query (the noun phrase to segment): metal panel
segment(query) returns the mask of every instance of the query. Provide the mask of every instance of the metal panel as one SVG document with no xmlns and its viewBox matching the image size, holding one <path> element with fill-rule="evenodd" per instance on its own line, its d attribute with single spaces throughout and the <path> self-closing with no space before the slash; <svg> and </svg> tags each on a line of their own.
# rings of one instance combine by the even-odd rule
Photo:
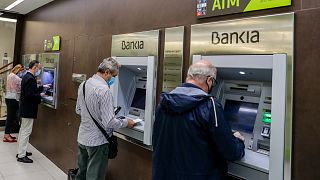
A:
<svg viewBox="0 0 320 180">
<path fill-rule="evenodd" d="M 58 68 L 59 64 L 59 59 L 60 53 L 41 53 L 43 54 L 39 54 L 39 60 L 41 64 L 42 67 L 47 67 Z"/>
<path fill-rule="evenodd" d="M 271 109 L 272 115 L 272 123 L 270 144 L 271 144 L 270 149 L 270 158 L 272 158 L 272 161 L 270 161 L 270 171 L 269 178 L 270 180 L 277 179 L 282 179 L 284 171 L 284 165 L 283 165 L 285 153 L 284 152 L 285 129 L 286 103 L 286 82 L 286 67 L 287 66 L 286 59 L 286 55 L 281 54 L 277 55 L 274 55 L 273 60 L 273 65 L 272 88 L 272 97 L 277 97 L 272 99 Z"/>
<path fill-rule="evenodd" d="M 145 118 L 144 139 L 144 144 L 149 145 L 151 145 L 152 139 L 153 124 L 155 116 L 156 100 L 156 88 L 157 62 L 153 56 L 149 56 L 148 59 L 147 79 L 146 90 L 147 88 L 146 95 L 146 99 Z"/>
<path fill-rule="evenodd" d="M 193 25 L 191 31 L 190 64 L 192 61 L 192 55 L 217 55 L 240 54 L 287 54 L 287 75 L 286 73 L 287 81 L 286 101 L 285 142 L 285 154 L 284 179 L 291 179 L 291 155 L 292 133 L 292 116 L 293 94 L 293 67 L 294 27 L 294 13 L 285 13 L 287 14 L 282 14 L 234 20 L 227 21 Z M 217 33 L 219 36 L 219 44 L 217 38 Z"/>
<path fill-rule="evenodd" d="M 155 30 L 151 31 L 139 32 L 134 33 L 117 35 L 113 35 L 112 38 L 112 48 L 111 52 L 112 56 L 127 56 L 131 57 L 140 56 L 158 56 L 158 50 L 159 34 L 159 30 Z"/>
<path fill-rule="evenodd" d="M 181 27 L 167 28 L 165 30 L 165 40 L 164 61 L 163 86 L 163 90 L 164 92 L 168 92 L 172 90 L 178 86 L 182 83 L 182 76 L 183 54 L 183 44 L 184 32 L 184 28 L 182 25 Z"/>
</svg>

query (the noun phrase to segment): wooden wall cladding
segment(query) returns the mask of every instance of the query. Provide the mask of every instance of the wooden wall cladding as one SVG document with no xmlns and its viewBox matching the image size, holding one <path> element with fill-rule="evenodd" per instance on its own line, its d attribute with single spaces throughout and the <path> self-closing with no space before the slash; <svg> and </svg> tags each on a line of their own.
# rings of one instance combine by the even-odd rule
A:
<svg viewBox="0 0 320 180">
<path fill-rule="evenodd" d="M 292 174 L 292 179 L 318 179 L 320 175 L 317 165 L 319 161 L 319 151 L 320 143 L 319 139 L 320 123 L 316 115 L 320 112 L 319 105 L 320 100 L 318 79 L 316 75 L 319 70 L 319 35 L 318 31 L 320 11 L 320 5 L 318 0 L 292 0 L 293 5 L 289 7 L 279 8 L 247 13 L 216 17 L 198 20 L 195 15 L 195 5 L 193 1 L 178 0 L 174 1 L 166 0 L 110 0 L 106 1 L 100 0 L 57 0 L 27 15 L 24 22 L 21 45 L 21 54 L 43 52 L 43 40 L 54 35 L 60 35 L 62 40 L 61 45 L 61 60 L 60 65 L 58 110 L 53 110 L 43 106 L 39 107 L 39 119 L 35 121 L 34 128 L 31 138 L 31 143 L 61 168 L 65 171 L 76 166 L 77 143 L 76 139 L 80 119 L 74 112 L 77 94 L 77 84 L 71 81 L 71 73 L 85 73 L 89 77 L 95 73 L 97 66 L 103 58 L 110 56 L 112 35 L 158 29 L 162 30 L 167 27 L 186 26 L 184 54 L 184 79 L 188 68 L 190 43 L 190 28 L 192 24 L 209 22 L 289 12 L 296 12 L 295 44 L 294 99 Z M 140 180 L 151 179 L 151 152 L 130 143 L 120 140 L 119 145 L 119 155 L 116 160 L 109 161 L 107 178 L 119 180 L 135 179 Z M 158 71 L 162 73 L 163 49 L 163 40 L 161 40 L 160 47 L 159 66 Z M 162 88 L 158 85 L 158 94 Z M 166 35 L 161 32 L 161 39 Z M 158 82 L 162 82 L 160 78 L 158 77 Z"/>
</svg>

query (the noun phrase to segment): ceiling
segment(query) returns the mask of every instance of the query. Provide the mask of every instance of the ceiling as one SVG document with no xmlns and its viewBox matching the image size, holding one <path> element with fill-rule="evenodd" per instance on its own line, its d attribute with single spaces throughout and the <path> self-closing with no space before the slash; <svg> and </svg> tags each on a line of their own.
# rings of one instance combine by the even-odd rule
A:
<svg viewBox="0 0 320 180">
<path fill-rule="evenodd" d="M 48 3 L 54 1 L 52 0 L 24 0 L 24 1 L 13 8 L 14 9 L 12 9 L 8 11 L 21 14 L 26 14 Z M 5 8 L 17 0 L 0 0 L 0 10 L 4 10 Z"/>
</svg>

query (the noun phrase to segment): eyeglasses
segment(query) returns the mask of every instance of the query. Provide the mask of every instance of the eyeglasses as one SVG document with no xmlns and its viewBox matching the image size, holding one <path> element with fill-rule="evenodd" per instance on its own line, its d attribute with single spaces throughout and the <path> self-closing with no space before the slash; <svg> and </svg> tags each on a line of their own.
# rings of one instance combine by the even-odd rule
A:
<svg viewBox="0 0 320 180">
<path fill-rule="evenodd" d="M 212 76 L 207 76 L 207 78 L 212 77 L 214 81 L 212 87 L 215 87 L 218 83 L 218 81 Z"/>
</svg>

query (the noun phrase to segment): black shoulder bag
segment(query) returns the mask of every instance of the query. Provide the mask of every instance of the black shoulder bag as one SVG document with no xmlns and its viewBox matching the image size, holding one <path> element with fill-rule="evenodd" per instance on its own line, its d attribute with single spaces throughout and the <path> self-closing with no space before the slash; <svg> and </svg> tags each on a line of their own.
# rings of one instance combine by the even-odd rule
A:
<svg viewBox="0 0 320 180">
<path fill-rule="evenodd" d="M 109 147 L 108 158 L 110 159 L 112 159 L 116 158 L 118 150 L 117 148 L 118 144 L 117 141 L 117 137 L 112 134 L 110 137 L 102 126 L 94 119 L 89 110 L 86 103 L 85 98 L 85 90 L 86 80 L 83 85 L 83 91 L 84 101 L 88 112 L 90 116 L 96 125 L 103 134 L 108 141 L 109 143 Z"/>
</svg>

